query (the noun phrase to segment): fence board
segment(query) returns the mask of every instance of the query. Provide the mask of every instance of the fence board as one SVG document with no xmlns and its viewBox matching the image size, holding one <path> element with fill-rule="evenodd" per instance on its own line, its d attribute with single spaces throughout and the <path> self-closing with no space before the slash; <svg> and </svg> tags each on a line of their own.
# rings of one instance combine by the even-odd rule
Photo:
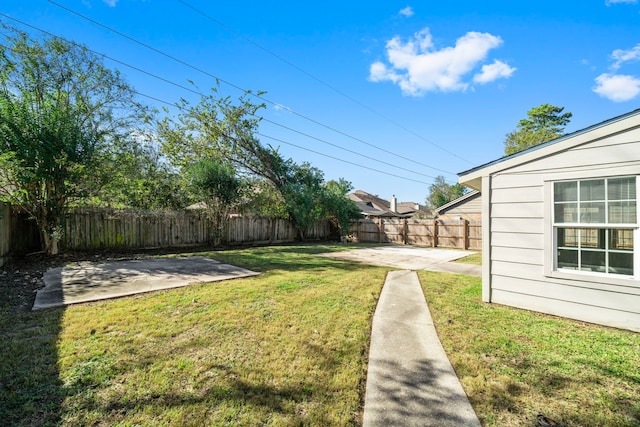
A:
<svg viewBox="0 0 640 427">
<path fill-rule="evenodd" d="M 482 237 L 481 222 L 463 220 L 461 221 L 423 220 L 388 218 L 380 219 L 362 219 L 351 223 L 352 238 L 358 242 L 367 243 L 392 243 L 413 245 L 481 250 L 482 246 Z"/>
<path fill-rule="evenodd" d="M 189 245 L 196 246 L 210 245 L 212 241 L 210 222 L 203 211 L 151 211 L 78 208 L 69 211 L 65 216 L 64 230 L 60 247 L 69 250 L 87 250 L 172 247 Z M 419 220 L 391 218 L 360 219 L 351 224 L 352 238 L 359 242 L 388 243 L 459 248 L 482 250 L 482 231 L 480 222 Z M 297 236 L 294 228 L 288 221 L 281 219 L 246 217 L 229 218 L 222 236 L 222 245 L 250 245 L 283 243 L 295 241 Z M 39 243 L 38 233 L 34 223 L 14 214 L 6 205 L 0 205 L 0 262 L 11 251 L 22 251 L 34 248 L 34 243 Z M 306 240 L 325 240 L 332 234 L 329 221 L 321 221 L 306 231 L 305 236 Z"/>
<path fill-rule="evenodd" d="M 79 208 L 69 211 L 66 215 L 61 246 L 66 249 L 79 250 L 168 247 L 211 244 L 213 235 L 210 222 L 203 211 L 150 211 Z M 295 241 L 297 236 L 294 228 L 287 220 L 279 219 L 244 217 L 229 218 L 222 235 L 222 244 L 236 245 L 255 244 L 282 243 Z M 305 232 L 305 238 L 310 240 L 325 239 L 329 237 L 331 231 L 329 221 L 322 221 Z"/>
</svg>

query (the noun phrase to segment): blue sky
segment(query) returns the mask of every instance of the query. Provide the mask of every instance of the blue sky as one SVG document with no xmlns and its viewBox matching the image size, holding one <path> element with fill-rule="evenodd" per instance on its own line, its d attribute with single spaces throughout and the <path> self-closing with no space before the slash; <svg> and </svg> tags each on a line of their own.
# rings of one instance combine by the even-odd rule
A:
<svg viewBox="0 0 640 427">
<path fill-rule="evenodd" d="M 262 111 L 261 142 L 280 147 L 281 153 L 299 163 L 307 161 L 323 171 L 326 179 L 346 178 L 354 187 L 389 199 L 394 193 L 400 201 L 424 202 L 435 176 L 443 174 L 449 183 L 457 182 L 457 173 L 503 156 L 503 140 L 530 108 L 546 103 L 562 106 L 574 116 L 565 131 L 574 131 L 640 107 L 640 5 L 637 0 L 520 1 L 354 1 L 290 2 L 286 1 L 116 0 L 5 0 L 0 7 L 0 13 L 43 30 L 86 45 L 92 50 L 185 87 L 192 81 L 204 92 L 221 80 L 220 93 L 237 99 L 243 90 L 266 91 L 267 108 Z M 181 98 L 197 101 L 197 95 L 107 58 L 106 65 L 119 69 L 138 92 L 172 104 Z M 37 35 L 36 31 L 0 15 L 4 21 Z"/>
</svg>

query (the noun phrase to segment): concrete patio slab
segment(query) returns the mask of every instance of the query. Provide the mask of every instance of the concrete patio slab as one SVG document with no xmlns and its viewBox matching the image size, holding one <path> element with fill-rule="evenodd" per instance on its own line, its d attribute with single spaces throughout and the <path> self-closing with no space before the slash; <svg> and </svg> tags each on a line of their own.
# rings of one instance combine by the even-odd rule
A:
<svg viewBox="0 0 640 427">
<path fill-rule="evenodd" d="M 337 259 L 360 262 L 376 265 L 385 266 L 408 270 L 424 270 L 481 276 L 481 266 L 451 262 L 475 253 L 470 251 L 406 246 L 380 246 L 353 250 L 320 254 L 320 256 Z"/>
<path fill-rule="evenodd" d="M 121 261 L 96 264 L 84 263 L 48 270 L 43 276 L 45 287 L 37 292 L 33 310 L 119 297 L 159 290 L 180 287 L 198 283 L 211 282 L 258 275 L 257 272 L 222 263 L 212 259 L 199 256 L 192 257 L 168 258 Z"/>
</svg>

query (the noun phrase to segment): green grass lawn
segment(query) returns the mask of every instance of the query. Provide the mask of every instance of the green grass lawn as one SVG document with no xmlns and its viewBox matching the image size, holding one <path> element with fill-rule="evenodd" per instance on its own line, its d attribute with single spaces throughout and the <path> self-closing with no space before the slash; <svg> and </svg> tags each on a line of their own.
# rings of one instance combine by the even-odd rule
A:
<svg viewBox="0 0 640 427">
<path fill-rule="evenodd" d="M 640 426 L 640 334 L 555 317 L 498 305 L 481 303 L 481 278 L 428 272 L 420 272 L 419 276 L 440 338 L 483 426 L 535 426 L 535 415 L 542 413 L 570 427 L 617 426 Z"/>
<path fill-rule="evenodd" d="M 200 253 L 218 260 L 261 272 L 260 276 L 162 291 L 114 300 L 34 312 L 17 309 L 10 287 L 0 287 L 7 294 L 0 302 L 0 418 L 4 425 L 218 425 L 331 426 L 360 425 L 362 411 L 371 318 L 388 269 L 317 257 L 317 253 L 355 248 L 351 245 L 295 245 Z M 420 271 L 420 278 L 442 342 L 484 426 L 534 426 L 534 417 L 539 411 L 570 426 L 637 426 L 640 422 L 640 335 L 480 302 L 480 278 Z"/>
<path fill-rule="evenodd" d="M 199 285 L 114 300 L 30 313 L 3 310 L 0 399 L 2 421 L 11 425 L 261 425 L 290 426 L 307 425 L 330 426 L 359 425 L 361 415 L 371 319 L 387 270 L 313 256 L 337 248 L 307 245 L 199 253 L 264 273 L 258 277 Z"/>
</svg>

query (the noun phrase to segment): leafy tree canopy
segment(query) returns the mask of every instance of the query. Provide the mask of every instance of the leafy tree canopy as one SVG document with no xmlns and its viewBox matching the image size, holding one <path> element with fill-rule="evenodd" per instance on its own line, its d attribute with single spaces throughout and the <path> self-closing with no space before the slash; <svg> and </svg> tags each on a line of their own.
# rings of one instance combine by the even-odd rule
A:
<svg viewBox="0 0 640 427">
<path fill-rule="evenodd" d="M 134 101 L 135 92 L 118 73 L 105 67 L 101 59 L 82 46 L 58 38 L 36 39 L 0 23 L 0 31 L 5 43 L 0 44 L 0 199 L 18 207 L 35 219 L 40 230 L 44 248 L 51 254 L 57 253 L 64 208 L 74 201 L 87 196 L 108 181 L 108 171 L 101 167 L 102 160 L 130 143 L 131 129 L 141 118 L 142 107 Z"/>
<path fill-rule="evenodd" d="M 565 127 L 570 121 L 573 114 L 569 112 L 562 114 L 564 107 L 559 107 L 548 104 L 543 104 L 530 110 L 527 112 L 528 118 L 520 120 L 515 131 L 507 134 L 504 142 L 505 146 L 505 154 L 510 155 L 524 150 L 562 136 Z"/>
<path fill-rule="evenodd" d="M 280 208 L 284 210 L 298 232 L 300 238 L 304 239 L 306 229 L 320 219 L 351 212 L 348 208 L 339 211 L 336 205 L 340 203 L 348 204 L 352 203 L 345 194 L 339 198 L 336 191 L 329 193 L 324 184 L 323 172 L 307 163 L 298 164 L 291 159 L 283 158 L 276 147 L 263 145 L 256 137 L 260 120 L 258 112 L 265 105 L 254 105 L 248 99 L 249 93 L 235 102 L 228 97 L 222 99 L 214 87 L 211 94 L 203 96 L 197 105 L 193 105 L 183 100 L 179 105 L 182 112 L 177 118 L 167 117 L 158 122 L 158 133 L 162 142 L 162 150 L 175 165 L 184 168 L 201 159 L 209 158 L 228 161 L 236 168 L 239 174 L 250 179 L 258 178 L 267 182 L 276 192 L 275 198 L 279 203 L 275 204 L 276 214 L 281 214 Z M 264 213 L 264 205 L 260 210 Z M 340 224 L 345 221 L 337 220 Z M 343 186 L 346 182 L 340 181 Z"/>
<path fill-rule="evenodd" d="M 189 183 L 192 191 L 197 196 L 199 201 L 204 202 L 210 219 L 213 224 L 213 241 L 216 246 L 219 242 L 225 225 L 230 213 L 240 202 L 245 186 L 245 182 L 237 176 L 235 169 L 228 162 L 212 159 L 201 159 L 188 168 Z"/>
<path fill-rule="evenodd" d="M 427 198 L 426 203 L 431 209 L 435 209 L 448 203 L 464 195 L 468 191 L 467 188 L 458 183 L 452 185 L 447 183 L 444 176 L 440 175 L 435 178 L 434 183 L 429 186 L 429 195 Z"/>
</svg>

